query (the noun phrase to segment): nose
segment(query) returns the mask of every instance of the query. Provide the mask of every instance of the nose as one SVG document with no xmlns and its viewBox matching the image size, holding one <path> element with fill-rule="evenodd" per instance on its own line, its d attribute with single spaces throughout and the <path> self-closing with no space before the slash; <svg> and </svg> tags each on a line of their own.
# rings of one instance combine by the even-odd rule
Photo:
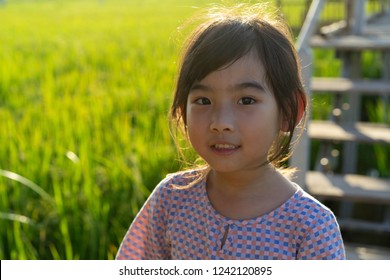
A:
<svg viewBox="0 0 390 280">
<path fill-rule="evenodd" d="M 222 105 L 220 105 L 215 107 L 213 111 L 212 117 L 210 125 L 210 130 L 213 132 L 219 132 L 217 133 L 226 132 L 233 132 L 235 129 L 234 118 L 234 114 L 233 110 L 229 106 L 220 104 Z"/>
</svg>

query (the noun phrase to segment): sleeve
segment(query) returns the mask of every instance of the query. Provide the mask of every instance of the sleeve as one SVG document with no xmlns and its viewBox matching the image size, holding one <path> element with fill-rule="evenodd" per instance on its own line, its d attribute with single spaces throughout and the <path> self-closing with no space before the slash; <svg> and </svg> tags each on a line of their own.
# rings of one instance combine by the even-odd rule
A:
<svg viewBox="0 0 390 280">
<path fill-rule="evenodd" d="M 161 259 L 170 259 L 170 254 L 169 245 L 166 239 L 167 217 L 169 206 L 168 195 L 167 193 L 168 189 L 163 180 L 156 188 L 147 200 L 131 224 L 121 244 L 116 257 L 117 260 L 129 259 L 140 260 L 150 259 L 154 260 Z"/>
<path fill-rule="evenodd" d="M 315 220 L 313 218 L 313 223 L 306 233 L 303 241 L 299 249 L 297 258 L 304 260 L 345 260 L 345 251 L 339 226 L 333 213 L 329 211 L 319 213 Z"/>
</svg>

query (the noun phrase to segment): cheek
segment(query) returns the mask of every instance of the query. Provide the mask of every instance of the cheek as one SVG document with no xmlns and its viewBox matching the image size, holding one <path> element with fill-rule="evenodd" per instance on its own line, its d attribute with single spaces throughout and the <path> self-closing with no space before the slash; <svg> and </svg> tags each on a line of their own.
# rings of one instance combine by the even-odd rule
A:
<svg viewBox="0 0 390 280">
<path fill-rule="evenodd" d="M 256 129 L 257 133 L 253 133 L 254 141 L 259 141 L 260 138 L 267 142 L 271 143 L 278 137 L 281 127 L 281 121 L 279 116 L 276 110 L 271 110 L 266 113 L 259 115 L 250 122 L 247 123 L 247 130 L 252 128 L 253 130 Z"/>
<path fill-rule="evenodd" d="M 201 118 L 202 115 L 200 115 L 195 112 L 194 113 L 193 107 L 191 110 L 191 106 L 187 106 L 186 119 L 186 121 L 187 133 L 190 139 L 190 140 L 198 137 L 201 132 L 202 128 L 202 124 L 204 123 Z"/>
<path fill-rule="evenodd" d="M 204 135 L 206 134 L 202 130 L 199 125 L 196 124 L 194 120 L 190 118 L 190 121 L 188 122 L 187 129 L 187 134 L 188 140 L 190 144 L 195 150 L 198 154 L 202 154 L 202 148 L 204 144 L 205 140 L 205 139 Z"/>
</svg>

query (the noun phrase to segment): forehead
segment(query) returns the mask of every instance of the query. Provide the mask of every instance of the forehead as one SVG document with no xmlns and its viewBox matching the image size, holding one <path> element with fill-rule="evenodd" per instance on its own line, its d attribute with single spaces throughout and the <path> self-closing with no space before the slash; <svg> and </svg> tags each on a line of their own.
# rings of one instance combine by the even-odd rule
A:
<svg viewBox="0 0 390 280">
<path fill-rule="evenodd" d="M 265 82 L 266 72 L 262 62 L 254 50 L 250 52 L 238 59 L 225 65 L 218 69 L 210 73 L 204 78 L 199 82 L 210 82 L 214 81 L 229 84 L 227 83 L 231 83 L 242 82 L 252 80 L 260 82 Z"/>
<path fill-rule="evenodd" d="M 248 52 L 248 53 L 236 60 L 231 62 L 217 70 L 218 71 L 222 71 L 226 69 L 240 69 L 245 70 L 248 72 L 252 71 L 255 72 L 260 72 L 264 73 L 265 71 L 264 66 L 262 61 L 259 57 L 254 49 L 253 49 Z"/>
</svg>

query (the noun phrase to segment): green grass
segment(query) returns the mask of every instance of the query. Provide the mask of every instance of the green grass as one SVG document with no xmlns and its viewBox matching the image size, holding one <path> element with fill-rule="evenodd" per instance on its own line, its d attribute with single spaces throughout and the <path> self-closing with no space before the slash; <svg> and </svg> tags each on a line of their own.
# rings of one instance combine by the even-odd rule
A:
<svg viewBox="0 0 390 280">
<path fill-rule="evenodd" d="M 98 1 L 15 1 L 1 7 L 0 46 L 0 169 L 13 172 L 35 183 L 36 189 L 29 188 L 25 181 L 0 175 L 0 210 L 2 214 L 0 221 L 0 258 L 25 259 L 66 259 L 113 258 L 120 238 L 150 190 L 166 173 L 177 169 L 176 154 L 166 118 L 176 70 L 176 28 L 193 10 L 188 4 L 179 5 L 168 1 L 131 1 L 107 1 L 102 4 Z M 41 190 L 48 194 L 49 198 L 36 190 Z"/>
<path fill-rule="evenodd" d="M 113 259 L 120 242 L 132 219 L 152 189 L 167 173 L 176 171 L 180 166 L 174 144 L 169 131 L 167 116 L 173 88 L 179 49 L 182 37 L 176 28 L 209 1 L 114 0 L 110 1 L 78 0 L 40 0 L 30 1 L 14 0 L 0 6 L 0 247 L 0 259 Z"/>
</svg>

